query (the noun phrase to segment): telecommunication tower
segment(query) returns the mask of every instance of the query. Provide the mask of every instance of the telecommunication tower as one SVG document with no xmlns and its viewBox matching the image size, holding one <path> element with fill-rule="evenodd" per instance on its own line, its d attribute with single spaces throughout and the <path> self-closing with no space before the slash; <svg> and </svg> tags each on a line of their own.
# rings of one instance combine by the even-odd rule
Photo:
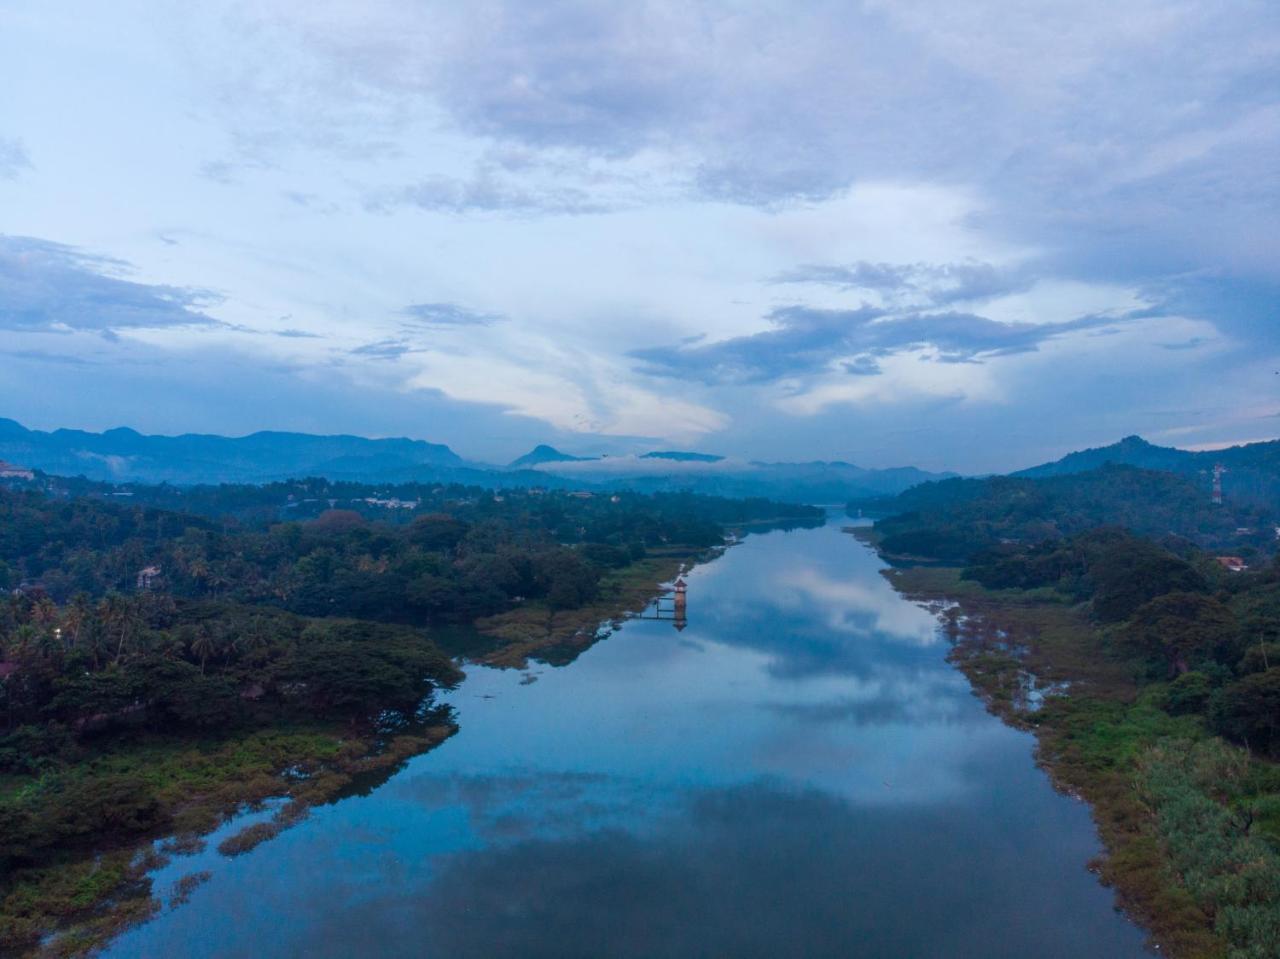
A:
<svg viewBox="0 0 1280 959">
<path fill-rule="evenodd" d="M 1222 480 L 1222 475 L 1229 470 L 1220 464 L 1215 464 L 1212 471 L 1213 478 L 1212 493 L 1212 503 L 1215 505 L 1222 505 L 1223 501 Z"/>
</svg>

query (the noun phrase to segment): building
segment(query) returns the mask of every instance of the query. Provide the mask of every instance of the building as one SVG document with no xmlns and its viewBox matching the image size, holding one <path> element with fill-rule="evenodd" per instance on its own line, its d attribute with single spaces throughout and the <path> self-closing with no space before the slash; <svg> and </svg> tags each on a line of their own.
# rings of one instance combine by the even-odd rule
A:
<svg viewBox="0 0 1280 959">
<path fill-rule="evenodd" d="M 140 570 L 137 575 L 136 582 L 136 588 L 140 591 L 152 590 L 157 587 L 161 574 L 161 568 L 158 566 L 149 566 Z"/>
<path fill-rule="evenodd" d="M 1224 568 L 1233 572 L 1241 572 L 1247 570 L 1247 565 L 1241 557 L 1235 556 L 1218 556 L 1214 559 Z"/>
<path fill-rule="evenodd" d="M 675 630 L 683 632 L 687 625 L 687 583 L 679 576 L 674 585 L 673 623 Z"/>
</svg>

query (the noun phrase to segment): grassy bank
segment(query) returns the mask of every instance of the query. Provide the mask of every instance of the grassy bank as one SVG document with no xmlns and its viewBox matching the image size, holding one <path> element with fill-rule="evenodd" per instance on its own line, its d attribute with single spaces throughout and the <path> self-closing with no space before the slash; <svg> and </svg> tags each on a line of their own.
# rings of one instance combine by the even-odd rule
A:
<svg viewBox="0 0 1280 959">
<path fill-rule="evenodd" d="M 1214 736 L 1200 715 L 1175 715 L 1168 712 L 1169 683 L 1140 681 L 1131 665 L 1113 649 L 1111 636 L 1053 590 L 988 590 L 947 567 L 885 571 L 888 578 L 903 594 L 936 610 L 952 643 L 951 660 L 965 672 L 992 712 L 1011 724 L 1036 732 L 1039 759 L 1058 787 L 1089 802 L 1107 854 L 1091 865 L 1104 883 L 1114 887 L 1120 906 L 1149 931 L 1163 953 L 1183 959 L 1273 959 L 1280 954 L 1280 768 Z"/>
<path fill-rule="evenodd" d="M 70 956 L 88 953 L 127 927 L 152 916 L 160 907 L 147 874 L 168 856 L 203 849 L 202 836 L 242 810 L 272 797 L 288 798 L 270 821 L 220 851 L 235 855 L 306 817 L 309 807 L 336 799 L 365 777 L 390 774 L 408 758 L 434 746 L 453 733 L 453 725 L 431 725 L 382 741 L 371 731 L 345 725 L 275 726 L 228 737 L 197 740 L 157 735 L 124 736 L 83 761 L 36 776 L 8 776 L 0 784 L 0 816 L 6 828 L 20 820 L 61 841 L 51 857 L 38 867 L 15 870 L 0 883 L 0 956 Z M 103 834 L 99 812 L 105 812 L 112 829 Z M 157 848 L 152 841 L 164 835 L 172 838 Z"/>
<path fill-rule="evenodd" d="M 529 658 L 538 657 L 558 664 L 568 661 L 597 640 L 608 626 L 627 615 L 641 612 L 682 569 L 713 555 L 714 551 L 674 547 L 660 551 L 652 550 L 646 558 L 607 573 L 602 577 L 596 600 L 577 609 L 554 610 L 545 603 L 529 603 L 510 611 L 481 619 L 475 624 L 480 633 L 497 641 L 497 647 L 479 657 L 479 662 L 497 667 L 526 668 Z"/>
</svg>

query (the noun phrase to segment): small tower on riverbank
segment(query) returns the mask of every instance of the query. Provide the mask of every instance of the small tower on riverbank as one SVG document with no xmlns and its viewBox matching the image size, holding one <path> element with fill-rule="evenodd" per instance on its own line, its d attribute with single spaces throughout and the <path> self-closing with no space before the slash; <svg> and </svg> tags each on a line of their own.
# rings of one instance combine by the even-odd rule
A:
<svg viewBox="0 0 1280 959">
<path fill-rule="evenodd" d="M 687 585 L 681 576 L 674 584 L 674 626 L 677 631 L 682 631 L 687 625 Z"/>
</svg>

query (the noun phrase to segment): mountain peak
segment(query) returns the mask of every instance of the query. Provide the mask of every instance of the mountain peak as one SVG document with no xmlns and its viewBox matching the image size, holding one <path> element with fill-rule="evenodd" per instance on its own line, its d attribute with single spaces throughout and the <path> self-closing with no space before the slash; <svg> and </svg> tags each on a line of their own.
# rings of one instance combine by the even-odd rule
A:
<svg viewBox="0 0 1280 959">
<path fill-rule="evenodd" d="M 532 467 L 543 463 L 560 462 L 578 462 L 593 459 L 589 457 L 580 457 L 564 453 L 547 444 L 539 444 L 528 453 L 511 462 L 509 466 L 513 468 Z"/>
<path fill-rule="evenodd" d="M 1184 466 L 1195 457 L 1194 453 L 1169 447 L 1160 447 L 1133 433 L 1108 446 L 1087 449 L 1070 453 L 1060 459 L 1016 472 L 1011 475 L 1033 477 L 1085 472 L 1107 465 L 1125 465 L 1148 469 L 1171 471 Z"/>
</svg>

